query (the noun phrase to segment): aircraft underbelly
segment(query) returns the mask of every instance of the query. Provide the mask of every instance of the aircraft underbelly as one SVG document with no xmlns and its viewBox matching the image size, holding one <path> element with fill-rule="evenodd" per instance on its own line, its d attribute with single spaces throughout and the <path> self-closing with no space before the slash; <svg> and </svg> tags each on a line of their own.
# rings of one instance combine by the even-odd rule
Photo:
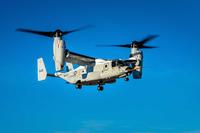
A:
<svg viewBox="0 0 200 133">
<path fill-rule="evenodd" d="M 81 80 L 83 81 L 90 81 L 100 79 L 101 77 L 99 73 L 100 72 L 91 72 L 89 73 L 88 73 L 86 78 L 84 79 Z"/>
<path fill-rule="evenodd" d="M 99 80 L 100 79 L 97 80 L 93 80 L 83 81 L 81 82 L 83 86 L 84 85 L 98 85 L 100 83 Z M 115 78 L 111 78 L 109 79 L 101 79 L 103 81 L 102 84 L 109 83 L 107 84 L 112 83 L 116 82 L 116 79 Z"/>
<path fill-rule="evenodd" d="M 114 71 L 110 71 L 94 72 L 88 73 L 87 77 L 84 79 L 82 79 L 82 84 L 85 85 L 98 85 L 100 81 L 104 83 L 111 83 L 116 82 L 116 77 L 117 79 L 120 75 L 124 74 L 118 70 L 112 70 Z"/>
</svg>

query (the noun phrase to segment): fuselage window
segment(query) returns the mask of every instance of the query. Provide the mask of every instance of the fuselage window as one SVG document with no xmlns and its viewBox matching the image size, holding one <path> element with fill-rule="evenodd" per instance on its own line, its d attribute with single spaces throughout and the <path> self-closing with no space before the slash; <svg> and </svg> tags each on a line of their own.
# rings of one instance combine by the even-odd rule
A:
<svg viewBox="0 0 200 133">
<path fill-rule="evenodd" d="M 87 72 L 93 72 L 93 67 L 87 67 Z"/>
</svg>

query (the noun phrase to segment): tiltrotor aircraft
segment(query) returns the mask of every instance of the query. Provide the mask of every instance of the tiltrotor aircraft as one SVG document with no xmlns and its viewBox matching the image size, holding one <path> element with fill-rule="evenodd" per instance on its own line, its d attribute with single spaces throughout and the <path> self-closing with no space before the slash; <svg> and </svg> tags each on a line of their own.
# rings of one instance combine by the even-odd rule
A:
<svg viewBox="0 0 200 133">
<path fill-rule="evenodd" d="M 47 32 L 43 31 L 39 31 L 27 29 L 17 29 L 17 31 L 30 33 L 44 36 L 49 37 L 54 39 L 53 46 L 53 57 L 55 64 L 55 73 L 51 74 L 47 73 L 42 57 L 37 60 L 38 72 L 38 81 L 45 80 L 47 76 L 56 77 L 64 79 L 67 83 L 74 84 L 77 89 L 81 89 L 83 85 L 98 85 L 97 89 L 100 91 L 104 90 L 103 85 L 112 83 L 116 82 L 116 78 L 124 78 L 126 82 L 129 80 L 129 76 L 132 75 L 134 79 L 142 79 L 143 57 L 143 53 L 140 49 L 149 48 L 157 48 L 153 46 L 149 46 L 143 45 L 158 36 L 156 35 L 151 35 L 147 37 L 140 41 L 133 41 L 129 44 L 111 45 L 100 45 L 102 46 L 121 47 L 126 48 L 130 48 L 131 52 L 128 60 L 124 60 L 118 59 L 113 60 L 109 60 L 105 59 L 95 58 L 73 52 L 66 48 L 66 44 L 62 37 L 65 35 L 88 28 L 87 26 L 76 29 L 67 31 L 62 31 L 58 29 L 52 32 L 52 31 Z M 78 66 L 75 70 L 73 67 L 74 64 L 77 64 Z"/>
</svg>

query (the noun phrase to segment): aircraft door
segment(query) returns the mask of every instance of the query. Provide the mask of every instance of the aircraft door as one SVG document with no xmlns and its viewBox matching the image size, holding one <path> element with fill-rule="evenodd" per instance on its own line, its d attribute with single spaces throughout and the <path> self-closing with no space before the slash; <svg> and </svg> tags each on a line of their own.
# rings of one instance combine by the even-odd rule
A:
<svg viewBox="0 0 200 133">
<path fill-rule="evenodd" d="M 110 77 L 109 69 L 110 67 L 110 63 L 105 63 L 104 65 L 103 63 L 103 68 L 101 73 L 101 77 L 104 78 Z"/>
</svg>

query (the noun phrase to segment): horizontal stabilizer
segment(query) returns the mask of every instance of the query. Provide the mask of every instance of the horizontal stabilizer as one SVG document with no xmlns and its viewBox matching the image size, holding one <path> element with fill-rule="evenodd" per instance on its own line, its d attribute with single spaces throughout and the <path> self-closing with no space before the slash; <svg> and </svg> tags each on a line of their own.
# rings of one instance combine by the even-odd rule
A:
<svg viewBox="0 0 200 133">
<path fill-rule="evenodd" d="M 52 77 L 58 77 L 54 74 L 47 74 L 47 76 Z"/>
</svg>

